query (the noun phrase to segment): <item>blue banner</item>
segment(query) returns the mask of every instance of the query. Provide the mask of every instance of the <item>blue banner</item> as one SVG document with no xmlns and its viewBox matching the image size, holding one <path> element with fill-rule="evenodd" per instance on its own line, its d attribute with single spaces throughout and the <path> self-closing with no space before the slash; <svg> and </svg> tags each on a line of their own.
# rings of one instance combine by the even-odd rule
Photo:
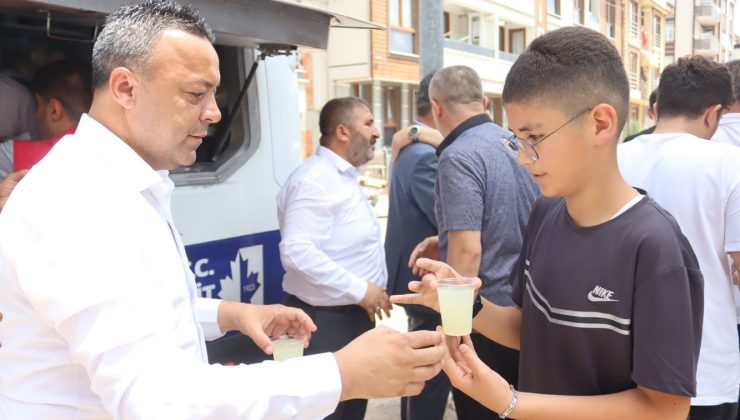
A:
<svg viewBox="0 0 740 420">
<path fill-rule="evenodd" d="M 280 262 L 279 253 L 280 232 L 277 230 L 185 246 L 190 264 L 190 268 L 194 272 L 199 292 L 202 297 L 207 297 L 263 304 L 280 303 L 283 297 L 282 282 L 284 270 Z"/>
</svg>

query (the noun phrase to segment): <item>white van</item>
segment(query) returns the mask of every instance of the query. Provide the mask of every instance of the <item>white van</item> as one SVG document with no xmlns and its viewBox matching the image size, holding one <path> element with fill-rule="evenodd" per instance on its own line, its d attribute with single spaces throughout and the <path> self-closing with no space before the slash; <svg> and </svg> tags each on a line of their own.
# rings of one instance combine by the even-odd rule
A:
<svg viewBox="0 0 740 420">
<path fill-rule="evenodd" d="M 282 277 L 284 272 L 279 259 L 279 234 L 275 199 L 281 185 L 299 164 L 301 159 L 298 97 L 296 79 L 296 55 L 290 52 L 297 46 L 326 48 L 330 26 L 377 29 L 376 25 L 285 0 L 181 0 L 193 5 L 214 31 L 220 61 L 221 81 L 217 101 L 223 117 L 220 123 L 209 128 L 209 136 L 198 150 L 196 164 L 173 171 L 172 177 L 177 186 L 173 195 L 173 214 L 186 246 L 186 250 L 202 296 L 256 303 L 276 303 L 282 299 Z M 66 57 L 90 59 L 93 43 L 108 12 L 135 1 L 114 0 L 1 0 L 0 5 L 0 72 L 16 77 L 22 82 L 29 80 L 35 63 Z M 240 94 L 255 61 L 260 61 L 252 81 L 240 99 Z M 80 255 L 80 264 L 84 264 L 85 255 Z"/>
</svg>

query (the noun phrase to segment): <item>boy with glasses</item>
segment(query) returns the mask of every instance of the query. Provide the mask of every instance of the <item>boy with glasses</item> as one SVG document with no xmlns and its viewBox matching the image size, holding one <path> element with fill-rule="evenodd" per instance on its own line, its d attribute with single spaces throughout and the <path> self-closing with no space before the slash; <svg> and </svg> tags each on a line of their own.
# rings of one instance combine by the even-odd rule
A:
<svg viewBox="0 0 740 420">
<path fill-rule="evenodd" d="M 617 139 L 627 117 L 629 90 L 625 71 L 617 50 L 605 36 L 584 27 L 570 27 L 552 31 L 536 39 L 514 64 L 507 77 L 502 96 L 510 127 L 517 137 L 504 140 L 518 152 L 518 161 L 528 169 L 545 194 L 534 205 L 518 261 L 511 274 L 515 307 L 502 307 L 477 297 L 472 327 L 497 342 L 520 350 L 519 391 L 479 361 L 467 336 L 459 346 L 454 339 L 448 342 L 452 357 L 443 366 L 453 385 L 506 418 L 629 419 L 685 419 L 696 388 L 695 374 L 701 336 L 703 281 L 695 255 L 674 219 L 648 196 L 630 186 L 619 173 L 616 156 Z M 421 303 L 437 309 L 436 279 L 458 275 L 448 265 L 423 258 L 416 263 L 420 269 L 431 273 L 409 287 L 418 294 L 391 298 L 395 303 Z"/>
</svg>

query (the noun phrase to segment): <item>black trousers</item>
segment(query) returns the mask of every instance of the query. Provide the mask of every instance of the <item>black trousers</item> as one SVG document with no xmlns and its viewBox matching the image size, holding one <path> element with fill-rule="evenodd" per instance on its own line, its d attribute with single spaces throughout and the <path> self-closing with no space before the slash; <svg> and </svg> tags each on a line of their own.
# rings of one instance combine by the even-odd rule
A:
<svg viewBox="0 0 740 420">
<path fill-rule="evenodd" d="M 473 333 L 471 337 L 475 350 L 479 358 L 511 384 L 518 388 L 519 352 L 501 345 L 491 340 L 480 334 Z M 500 416 L 468 396 L 461 391 L 453 388 L 453 394 L 458 420 L 498 420 Z"/>
<path fill-rule="evenodd" d="M 720 405 L 708 406 L 691 406 L 690 409 L 688 420 L 736 420 L 738 415 L 738 403 L 725 403 Z"/>
<path fill-rule="evenodd" d="M 337 351 L 360 335 L 374 327 L 374 321 L 370 321 L 366 311 L 357 305 L 331 306 L 313 306 L 290 294 L 286 294 L 283 304 L 301 309 L 310 317 L 317 326 L 317 330 L 312 336 L 309 346 L 304 353 L 308 355 Z M 339 403 L 334 413 L 326 418 L 333 420 L 363 420 L 366 411 L 367 400 L 355 399 Z"/>
<path fill-rule="evenodd" d="M 444 415 L 448 398 L 451 388 L 450 382 L 444 372 L 440 372 L 437 376 L 426 382 L 425 386 L 420 395 L 412 397 L 402 397 L 401 402 L 401 420 L 442 420 Z M 441 325 L 441 319 L 439 314 L 430 310 L 418 309 L 415 304 L 404 307 L 408 318 L 408 331 L 430 330 L 433 331 L 439 325 Z"/>
</svg>

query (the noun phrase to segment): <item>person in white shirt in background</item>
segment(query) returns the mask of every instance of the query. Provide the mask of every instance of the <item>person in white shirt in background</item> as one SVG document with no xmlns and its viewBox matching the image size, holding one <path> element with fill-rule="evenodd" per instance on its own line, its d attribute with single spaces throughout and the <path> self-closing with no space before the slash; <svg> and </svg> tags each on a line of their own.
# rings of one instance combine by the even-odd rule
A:
<svg viewBox="0 0 740 420">
<path fill-rule="evenodd" d="M 689 419 L 735 419 L 738 407 L 738 377 L 740 365 L 734 296 L 729 257 L 738 265 L 740 261 L 740 148 L 709 141 L 717 129 L 722 111 L 733 103 L 732 80 L 726 67 L 700 56 L 682 58 L 664 69 L 660 79 L 657 98 L 658 119 L 655 131 L 618 147 L 619 166 L 623 176 L 633 186 L 646 190 L 657 202 L 674 216 L 694 249 L 704 278 L 704 307 L 703 332 L 697 371 L 697 396 L 692 399 Z"/>
<path fill-rule="evenodd" d="M 110 15 L 93 48 L 93 102 L 89 114 L 83 115 L 76 134 L 64 138 L 17 186 L 0 216 L 0 419 L 63 419 L 320 418 L 332 412 L 340 400 L 414 394 L 421 391 L 424 381 L 439 373 L 445 352 L 442 333 L 406 335 L 380 328 L 364 335 L 339 351 L 286 361 L 229 367 L 208 364 L 204 341 L 236 329 L 253 339 L 268 355 L 273 351 L 268 336 L 286 333 L 310 334 L 317 328 L 304 312 L 280 305 L 261 306 L 198 297 L 194 279 L 170 211 L 172 184 L 167 171 L 192 162 L 209 125 L 221 118 L 214 96 L 220 80 L 219 63 L 209 28 L 191 8 L 168 1 L 147 1 L 138 5 L 123 6 Z"/>
<path fill-rule="evenodd" d="M 387 273 L 380 226 L 368 201 L 358 182 L 361 166 L 374 158 L 376 142 L 379 136 L 369 104 L 357 97 L 335 98 L 326 103 L 320 112 L 319 123 L 321 134 L 320 145 L 316 152 L 292 173 L 278 194 L 278 214 L 281 235 L 280 256 L 286 272 L 283 279 L 283 288 L 287 294 L 283 304 L 303 309 L 316 323 L 318 330 L 307 353 L 335 351 L 375 326 L 375 316 L 390 315 L 391 304 L 386 293 Z M 355 400 L 341 403 L 329 419 L 363 419 L 366 409 L 367 400 Z"/>
<path fill-rule="evenodd" d="M 728 108 L 722 116 L 717 130 L 712 138 L 713 141 L 729 144 L 740 147 L 740 60 L 733 60 L 725 63 L 733 80 L 734 96 L 735 100 Z M 740 337 L 740 275 L 738 271 L 738 267 L 733 264 L 733 277 L 736 311 L 736 318 L 738 333 Z M 737 400 L 740 404 L 740 392 Z M 738 382 L 740 382 L 740 372 L 739 372 Z"/>
</svg>

